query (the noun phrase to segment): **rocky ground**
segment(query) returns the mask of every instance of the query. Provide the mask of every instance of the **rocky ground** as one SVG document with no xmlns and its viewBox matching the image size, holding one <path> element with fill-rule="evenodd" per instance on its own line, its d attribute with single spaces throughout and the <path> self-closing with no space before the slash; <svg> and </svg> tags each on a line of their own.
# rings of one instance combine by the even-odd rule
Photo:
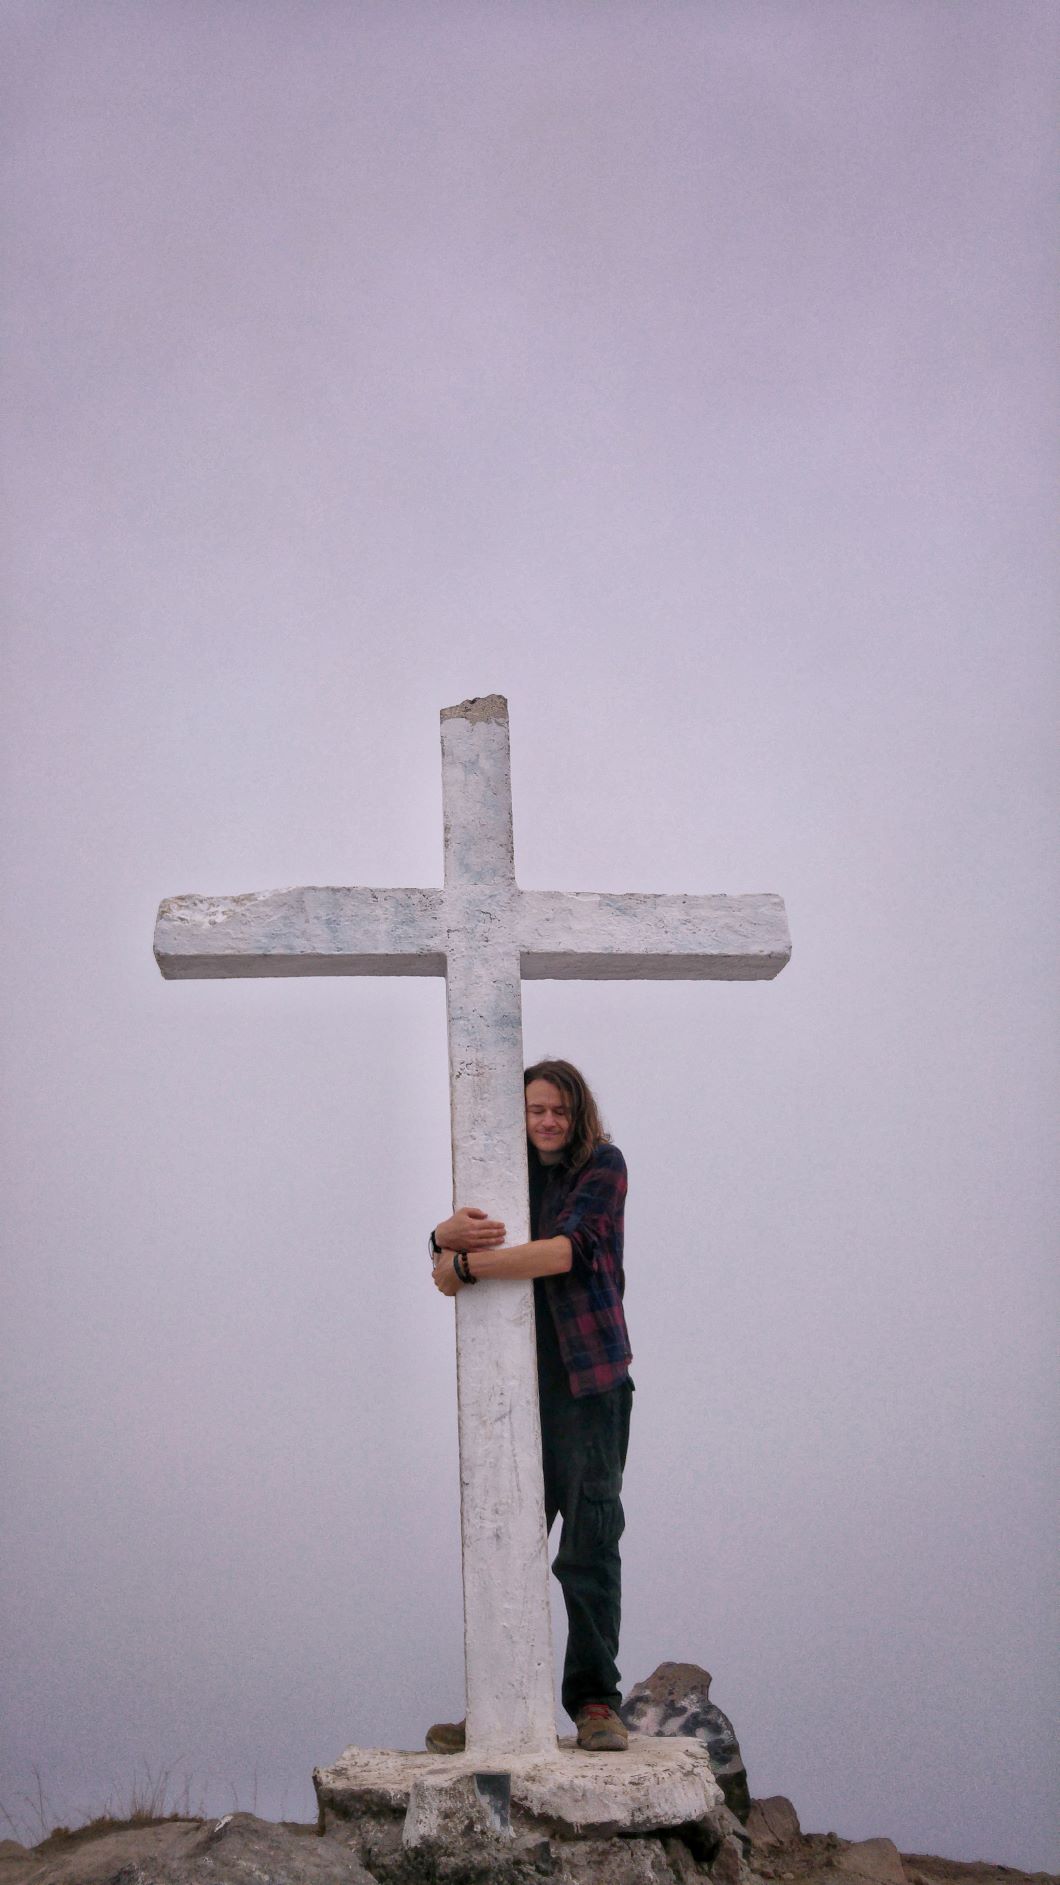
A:
<svg viewBox="0 0 1060 1885">
<path fill-rule="evenodd" d="M 513 1803 L 506 1837 L 489 1830 L 499 1823 L 453 1789 L 446 1826 L 425 1845 L 410 1849 L 402 1843 L 405 1809 L 384 1789 L 359 1796 L 354 1818 L 346 1819 L 328 1807 L 325 1834 L 315 1825 L 267 1822 L 239 1811 L 214 1819 L 144 1813 L 132 1822 L 101 1818 L 74 1832 L 60 1828 L 33 1848 L 0 1840 L 0 1885 L 547 1885 L 837 1885 L 1060 1885 L 1060 1876 L 899 1852 L 886 1837 L 852 1842 L 832 1834 L 803 1834 L 793 1804 L 782 1796 L 753 1801 L 733 1724 L 710 1700 L 711 1674 L 697 1664 L 665 1662 L 629 1693 L 621 1712 L 635 1734 L 692 1737 L 706 1747 L 724 1801 L 695 1822 L 665 1833 L 586 1838 L 525 1818 Z M 362 1811 L 363 1797 L 375 1803 Z"/>
<path fill-rule="evenodd" d="M 269 1823 L 242 1812 L 208 1820 L 173 1818 L 129 1825 L 103 1819 L 75 1832 L 57 1832 L 33 1848 L 0 1841 L 0 1885 L 481 1885 L 699 1885 L 758 1885 L 932 1885 L 1058 1885 L 1056 1878 L 987 1864 L 969 1864 L 922 1855 L 901 1855 L 888 1839 L 848 1842 L 831 1833 L 803 1835 L 791 1804 L 781 1799 L 753 1803 L 746 1828 L 739 1837 L 726 1827 L 682 1829 L 681 1835 L 562 1841 L 533 1828 L 516 1828 L 514 1839 L 489 1847 L 474 1840 L 430 1854 L 403 1851 L 400 1821 L 366 1820 L 350 1826 L 347 1837 L 318 1836 L 315 1826 Z"/>
</svg>

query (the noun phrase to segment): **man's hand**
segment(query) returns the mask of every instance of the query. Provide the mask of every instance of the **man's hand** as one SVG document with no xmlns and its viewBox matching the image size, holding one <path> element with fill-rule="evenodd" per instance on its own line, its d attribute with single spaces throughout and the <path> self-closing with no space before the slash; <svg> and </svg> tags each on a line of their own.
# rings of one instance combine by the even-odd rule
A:
<svg viewBox="0 0 1060 1885">
<path fill-rule="evenodd" d="M 465 1286 L 455 1274 L 452 1252 L 444 1248 L 442 1253 L 435 1261 L 432 1273 L 432 1279 L 437 1289 L 445 1296 L 452 1297 Z"/>
<path fill-rule="evenodd" d="M 492 1219 L 482 1210 L 472 1207 L 465 1207 L 458 1210 L 447 1220 L 437 1226 L 434 1233 L 436 1242 L 446 1251 L 475 1252 L 500 1247 L 505 1242 L 506 1228 L 502 1222 Z"/>
</svg>

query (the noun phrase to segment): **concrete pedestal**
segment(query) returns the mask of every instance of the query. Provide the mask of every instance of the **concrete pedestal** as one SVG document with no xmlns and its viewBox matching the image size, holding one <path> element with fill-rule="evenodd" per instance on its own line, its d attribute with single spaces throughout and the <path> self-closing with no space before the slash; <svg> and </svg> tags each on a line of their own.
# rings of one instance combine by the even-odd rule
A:
<svg viewBox="0 0 1060 1885">
<path fill-rule="evenodd" d="M 404 1815 L 403 1844 L 412 1847 L 443 1837 L 455 1814 L 481 1834 L 503 1839 L 534 1830 L 564 1838 L 603 1838 L 624 1833 L 661 1833 L 702 1821 L 724 1804 L 704 1746 L 690 1739 L 632 1736 L 626 1754 L 590 1754 L 578 1750 L 572 1740 L 558 1743 L 554 1754 L 491 1761 L 484 1755 L 443 1756 L 387 1750 L 348 1748 L 333 1765 L 313 1772 L 323 1831 L 333 1831 L 363 1815 Z"/>
</svg>

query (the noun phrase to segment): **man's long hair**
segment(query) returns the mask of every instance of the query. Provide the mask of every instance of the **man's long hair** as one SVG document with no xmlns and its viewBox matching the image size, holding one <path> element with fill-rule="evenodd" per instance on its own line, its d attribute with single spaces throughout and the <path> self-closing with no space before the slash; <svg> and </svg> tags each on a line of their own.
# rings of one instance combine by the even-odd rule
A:
<svg viewBox="0 0 1060 1885">
<path fill-rule="evenodd" d="M 585 1079 L 571 1063 L 557 1059 L 545 1059 L 526 1069 L 524 1076 L 524 1090 L 535 1078 L 548 1081 L 562 1091 L 570 1104 L 572 1117 L 571 1137 L 562 1154 L 562 1163 L 573 1171 L 581 1170 L 599 1144 L 609 1142 L 609 1136 L 604 1129 L 595 1099 Z"/>
</svg>

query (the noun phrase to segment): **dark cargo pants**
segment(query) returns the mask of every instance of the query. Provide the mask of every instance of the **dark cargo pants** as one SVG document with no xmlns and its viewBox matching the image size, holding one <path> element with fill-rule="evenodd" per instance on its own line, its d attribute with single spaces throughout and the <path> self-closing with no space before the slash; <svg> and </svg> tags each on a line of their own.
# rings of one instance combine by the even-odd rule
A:
<svg viewBox="0 0 1060 1885">
<path fill-rule="evenodd" d="M 568 1619 L 568 1638 L 562 1686 L 562 1706 L 573 1719 L 587 1701 L 604 1701 L 617 1709 L 621 1698 L 617 1663 L 621 1610 L 621 1574 L 619 1542 L 625 1524 L 620 1495 L 628 1442 L 633 1386 L 628 1380 L 600 1394 L 575 1399 L 565 1386 L 541 1380 L 541 1411 L 546 1523 L 549 1532 L 558 1513 L 563 1518 L 559 1548 L 551 1567 L 562 1587 Z"/>
</svg>

